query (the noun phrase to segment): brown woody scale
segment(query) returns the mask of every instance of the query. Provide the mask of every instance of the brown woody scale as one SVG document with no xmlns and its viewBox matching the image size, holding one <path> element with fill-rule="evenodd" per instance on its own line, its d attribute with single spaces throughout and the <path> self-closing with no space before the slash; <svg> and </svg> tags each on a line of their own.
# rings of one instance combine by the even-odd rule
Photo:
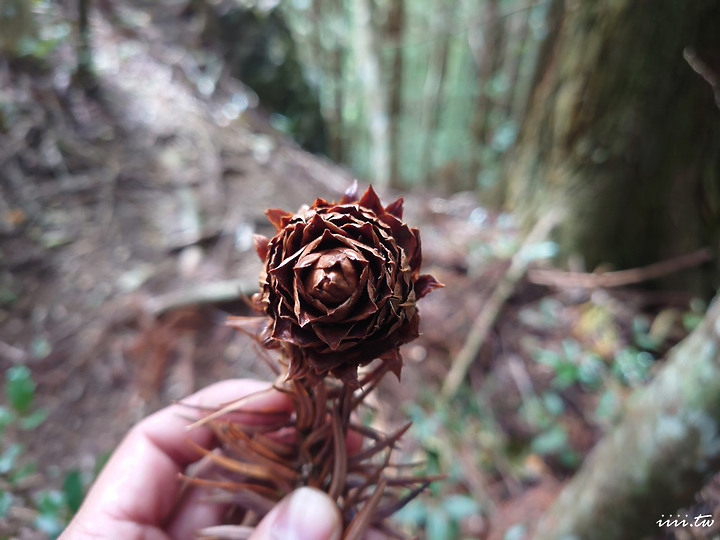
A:
<svg viewBox="0 0 720 540">
<path fill-rule="evenodd" d="M 266 214 L 279 231 L 273 239 L 256 237 L 256 249 L 266 264 L 254 302 L 269 318 L 231 318 L 228 324 L 248 332 L 259 332 L 258 340 L 268 349 L 279 349 L 285 369 L 274 388 L 291 396 L 295 412 L 289 419 L 281 414 L 259 422 L 252 418 L 225 420 L 226 413 L 243 411 L 244 398 L 214 413 L 199 423 L 210 425 L 222 444 L 220 452 L 206 453 L 206 466 L 191 482 L 218 488 L 216 496 L 244 514 L 241 524 L 208 528 L 200 533 L 203 537 L 236 538 L 249 536 L 255 524 L 284 496 L 303 484 L 323 490 L 336 500 L 344 520 L 346 539 L 361 538 L 370 526 L 394 537 L 403 538 L 384 520 L 421 492 L 433 478 L 406 474 L 407 465 L 392 465 L 389 457 L 408 424 L 390 436 L 355 422 L 353 414 L 389 370 L 399 376 L 402 363 L 398 347 L 418 336 L 419 318 L 415 302 L 440 284 L 431 276 L 419 274 L 421 254 L 419 232 L 402 222 L 402 198 L 384 208 L 371 187 L 358 200 L 356 183 L 337 204 L 317 199 L 311 207 L 294 215 L 271 209 Z M 350 429 L 364 436 L 365 445 L 357 454 L 347 455 L 345 440 Z M 380 360 L 358 380 L 358 367 Z M 291 432 L 289 440 L 278 440 L 277 433 Z"/>
<path fill-rule="evenodd" d="M 416 301 L 440 285 L 432 276 L 419 274 L 422 257 L 419 231 L 402 222 L 402 197 L 384 208 L 371 186 L 358 200 L 355 183 L 338 204 L 317 199 L 310 208 L 295 215 L 276 209 L 268 210 L 267 215 L 279 231 L 273 239 L 256 236 L 256 250 L 266 266 L 260 281 L 262 291 L 253 297 L 257 307 L 270 317 L 263 335 L 266 344 L 283 343 L 290 361 L 288 378 L 292 379 L 311 378 L 316 381 L 330 372 L 339 379 L 352 384 L 357 382 L 357 368 L 377 358 L 389 363 L 398 377 L 402 364 L 398 347 L 418 337 L 419 319 Z"/>
</svg>

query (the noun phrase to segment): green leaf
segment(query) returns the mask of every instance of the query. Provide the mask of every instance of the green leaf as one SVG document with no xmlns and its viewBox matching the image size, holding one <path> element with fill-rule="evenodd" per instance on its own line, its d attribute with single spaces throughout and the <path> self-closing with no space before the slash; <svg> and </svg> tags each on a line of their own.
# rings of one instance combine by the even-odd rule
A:
<svg viewBox="0 0 720 540">
<path fill-rule="evenodd" d="M 537 353 L 536 360 L 540 363 L 547 365 L 550 367 L 555 368 L 562 360 L 561 356 L 557 352 L 550 350 L 541 349 Z"/>
<path fill-rule="evenodd" d="M 71 470 L 65 477 L 63 484 L 63 491 L 68 508 L 70 509 L 72 514 L 76 513 L 80 506 L 84 498 L 84 488 L 82 478 L 78 470 Z"/>
<path fill-rule="evenodd" d="M 563 351 L 567 360 L 572 361 L 579 358 L 582 353 L 582 348 L 578 342 L 574 339 L 567 339 L 562 342 Z"/>
<path fill-rule="evenodd" d="M 620 398 L 613 389 L 608 389 L 603 392 L 598 401 L 595 413 L 595 417 L 602 422 L 609 423 L 615 420 L 622 410 L 622 403 Z"/>
<path fill-rule="evenodd" d="M 472 498 L 466 495 L 457 494 L 453 494 L 446 497 L 443 502 L 443 506 L 451 518 L 458 521 L 479 513 L 480 509 L 479 503 Z"/>
<path fill-rule="evenodd" d="M 5 391 L 11 405 L 17 412 L 22 413 L 26 412 L 33 400 L 35 395 L 36 384 L 32 379 L 30 371 L 27 367 L 22 365 L 10 368 L 6 373 L 6 380 Z"/>
<path fill-rule="evenodd" d="M 542 401 L 546 409 L 551 415 L 556 416 L 560 415 L 564 412 L 565 406 L 561 396 L 554 392 L 547 392 L 542 395 Z"/>
<path fill-rule="evenodd" d="M 427 512 L 427 505 L 420 499 L 414 499 L 395 514 L 393 515 L 393 519 L 397 520 L 397 522 L 407 525 L 417 525 L 421 524 Z"/>
<path fill-rule="evenodd" d="M 30 350 L 32 357 L 38 359 L 47 357 L 52 351 L 52 346 L 49 340 L 43 336 L 35 336 L 31 341 L 30 346 Z"/>
<path fill-rule="evenodd" d="M 46 420 L 48 416 L 48 411 L 44 408 L 39 408 L 31 414 L 20 419 L 20 425 L 21 429 L 26 430 L 33 430 L 36 428 Z"/>
<path fill-rule="evenodd" d="M 526 532 L 526 526 L 523 524 L 515 524 L 508 528 L 503 536 L 503 540 L 521 540 L 525 538 Z"/>
<path fill-rule="evenodd" d="M 541 455 L 556 454 L 566 448 L 568 441 L 567 434 L 564 428 L 560 425 L 556 425 L 532 439 L 531 447 L 534 452 Z"/>
<path fill-rule="evenodd" d="M 544 429 L 548 427 L 553 420 L 553 416 L 549 412 L 539 397 L 533 396 L 524 401 L 521 407 L 521 413 L 525 421 L 531 426 L 537 429 Z"/>
<path fill-rule="evenodd" d="M 45 490 L 41 491 L 35 495 L 35 505 L 38 511 L 42 514 L 56 515 L 61 513 L 65 509 L 66 503 L 65 497 L 62 492 L 52 489 L 54 490 Z"/>
<path fill-rule="evenodd" d="M 37 530 L 46 534 L 51 538 L 57 538 L 64 528 L 64 522 L 57 515 L 49 514 L 41 514 L 32 522 Z"/>
<path fill-rule="evenodd" d="M 704 318 L 704 314 L 700 313 L 692 312 L 687 312 L 682 315 L 682 321 L 684 326 L 686 330 L 691 331 L 698 327 Z"/>
<path fill-rule="evenodd" d="M 12 443 L 0 456 L 0 474 L 5 474 L 12 470 L 16 464 L 18 458 L 21 454 L 23 450 L 23 445 L 19 443 Z"/>
<path fill-rule="evenodd" d="M 14 421 L 16 417 L 15 413 L 10 409 L 4 406 L 0 406 L 0 434 L 3 429 Z"/>
<path fill-rule="evenodd" d="M 102 470 L 112 454 L 112 452 L 108 451 L 101 454 L 96 458 L 95 463 L 93 469 L 93 481 L 99 475 Z"/>
<path fill-rule="evenodd" d="M 27 477 L 35 472 L 37 467 L 35 462 L 29 462 L 14 470 L 10 474 L 9 479 L 11 484 L 15 484 Z"/>
<path fill-rule="evenodd" d="M 633 337 L 635 342 L 640 348 L 650 350 L 657 350 L 660 344 L 657 339 L 650 335 L 650 324 L 648 320 L 642 316 L 638 316 L 633 319 L 632 324 Z"/>
<path fill-rule="evenodd" d="M 643 351 L 638 351 L 633 348 L 627 348 L 619 351 L 615 354 L 614 360 L 613 371 L 618 377 L 620 381 L 632 387 L 637 387 L 646 381 L 648 377 L 650 368 L 654 361 L 653 356 L 647 352 Z"/>
<path fill-rule="evenodd" d="M 0 519 L 6 516 L 11 505 L 13 501 L 13 497 L 11 493 L 4 491 L 0 491 Z"/>
<path fill-rule="evenodd" d="M 597 388 L 602 383 L 602 376 L 605 370 L 605 365 L 597 355 L 593 354 L 585 354 L 582 359 L 578 371 L 578 378 L 584 385 L 593 389 Z"/>
<path fill-rule="evenodd" d="M 578 467 L 582 461 L 581 457 L 576 451 L 571 448 L 563 448 L 559 454 L 559 458 L 562 464 L 570 469 L 574 469 Z"/>
<path fill-rule="evenodd" d="M 564 389 L 576 383 L 579 379 L 579 367 L 574 363 L 566 361 L 563 361 L 555 366 L 555 377 L 553 381 L 554 386 L 559 389 Z"/>
<path fill-rule="evenodd" d="M 427 540 L 445 540 L 452 537 L 451 532 L 451 524 L 448 516 L 442 508 L 431 508 L 427 515 L 426 528 Z"/>
</svg>

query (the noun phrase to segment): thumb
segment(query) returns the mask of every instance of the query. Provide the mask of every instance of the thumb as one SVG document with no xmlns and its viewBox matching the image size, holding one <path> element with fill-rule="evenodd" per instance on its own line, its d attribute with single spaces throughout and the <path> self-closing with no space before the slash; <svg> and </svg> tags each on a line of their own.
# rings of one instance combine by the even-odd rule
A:
<svg viewBox="0 0 720 540">
<path fill-rule="evenodd" d="M 308 487 L 302 487 L 282 499 L 265 517 L 259 524 L 251 536 L 249 540 L 340 540 L 342 533 L 342 520 L 337 505 L 324 493 L 316 489 Z"/>
</svg>

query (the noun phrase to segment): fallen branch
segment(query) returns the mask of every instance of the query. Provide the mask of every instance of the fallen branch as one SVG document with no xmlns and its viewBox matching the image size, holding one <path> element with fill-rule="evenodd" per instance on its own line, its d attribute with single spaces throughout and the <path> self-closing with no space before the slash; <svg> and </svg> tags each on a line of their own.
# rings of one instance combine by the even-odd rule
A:
<svg viewBox="0 0 720 540">
<path fill-rule="evenodd" d="M 557 270 L 532 269 L 527 271 L 527 278 L 531 283 L 560 288 L 610 288 L 634 284 L 669 275 L 679 271 L 695 267 L 712 259 L 712 254 L 709 249 L 705 248 L 693 252 L 638 268 L 619 271 L 596 273 L 568 272 Z"/>
<path fill-rule="evenodd" d="M 524 276 L 530 260 L 527 256 L 527 248 L 545 240 L 559 221 L 561 217 L 559 211 L 551 211 L 544 215 L 528 235 L 519 249 L 513 256 L 509 267 L 476 318 L 461 350 L 453 360 L 450 370 L 445 380 L 442 390 L 442 395 L 444 399 L 448 400 L 454 396 L 465 377 L 470 366 L 478 354 L 502 307 L 512 294 L 518 281 Z"/>
<path fill-rule="evenodd" d="M 94 171 L 90 174 L 76 175 L 41 184 L 34 188 L 33 195 L 38 199 L 53 199 L 61 195 L 71 194 L 89 191 L 95 191 L 101 187 L 104 183 L 103 172 Z"/>
<path fill-rule="evenodd" d="M 154 316 L 158 316 L 168 311 L 179 308 L 197 305 L 236 301 L 246 297 L 257 291 L 258 285 L 256 281 L 238 280 L 229 280 L 202 284 L 192 287 L 174 291 L 149 299 L 145 306 L 148 312 Z"/>
</svg>

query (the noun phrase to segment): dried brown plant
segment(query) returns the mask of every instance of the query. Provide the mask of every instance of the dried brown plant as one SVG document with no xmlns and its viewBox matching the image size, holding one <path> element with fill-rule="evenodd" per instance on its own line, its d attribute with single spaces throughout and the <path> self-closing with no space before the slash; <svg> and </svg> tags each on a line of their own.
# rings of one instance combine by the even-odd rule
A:
<svg viewBox="0 0 720 540">
<path fill-rule="evenodd" d="M 216 488 L 215 498 L 234 507 L 236 524 L 210 528 L 201 532 L 204 537 L 241 538 L 249 536 L 254 526 L 281 498 L 301 486 L 317 487 L 336 501 L 343 519 L 346 539 L 359 539 L 371 528 L 393 537 L 403 538 L 386 519 L 420 493 L 434 478 L 409 474 L 410 465 L 396 465 L 390 460 L 393 449 L 410 424 L 389 435 L 357 422 L 356 411 L 389 371 L 399 377 L 403 362 L 398 348 L 418 336 L 419 317 L 416 301 L 440 285 L 431 275 L 420 275 L 421 251 L 419 231 L 402 222 L 402 198 L 384 207 L 371 187 L 359 199 L 356 182 L 336 204 L 319 199 L 294 215 L 274 208 L 265 212 L 278 231 L 274 238 L 256 237 L 255 247 L 265 266 L 260 278 L 261 291 L 253 297 L 255 306 L 266 315 L 261 318 L 231 318 L 228 324 L 255 336 L 265 349 L 276 354 L 278 379 L 273 388 L 290 396 L 294 406 L 293 415 L 256 412 L 239 420 L 235 412 L 252 412 L 247 396 L 211 414 L 199 422 L 212 428 L 221 444 L 217 451 L 205 451 L 204 465 L 189 481 Z M 261 423 L 253 415 L 265 415 Z M 359 375 L 358 368 L 368 366 Z"/>
</svg>

